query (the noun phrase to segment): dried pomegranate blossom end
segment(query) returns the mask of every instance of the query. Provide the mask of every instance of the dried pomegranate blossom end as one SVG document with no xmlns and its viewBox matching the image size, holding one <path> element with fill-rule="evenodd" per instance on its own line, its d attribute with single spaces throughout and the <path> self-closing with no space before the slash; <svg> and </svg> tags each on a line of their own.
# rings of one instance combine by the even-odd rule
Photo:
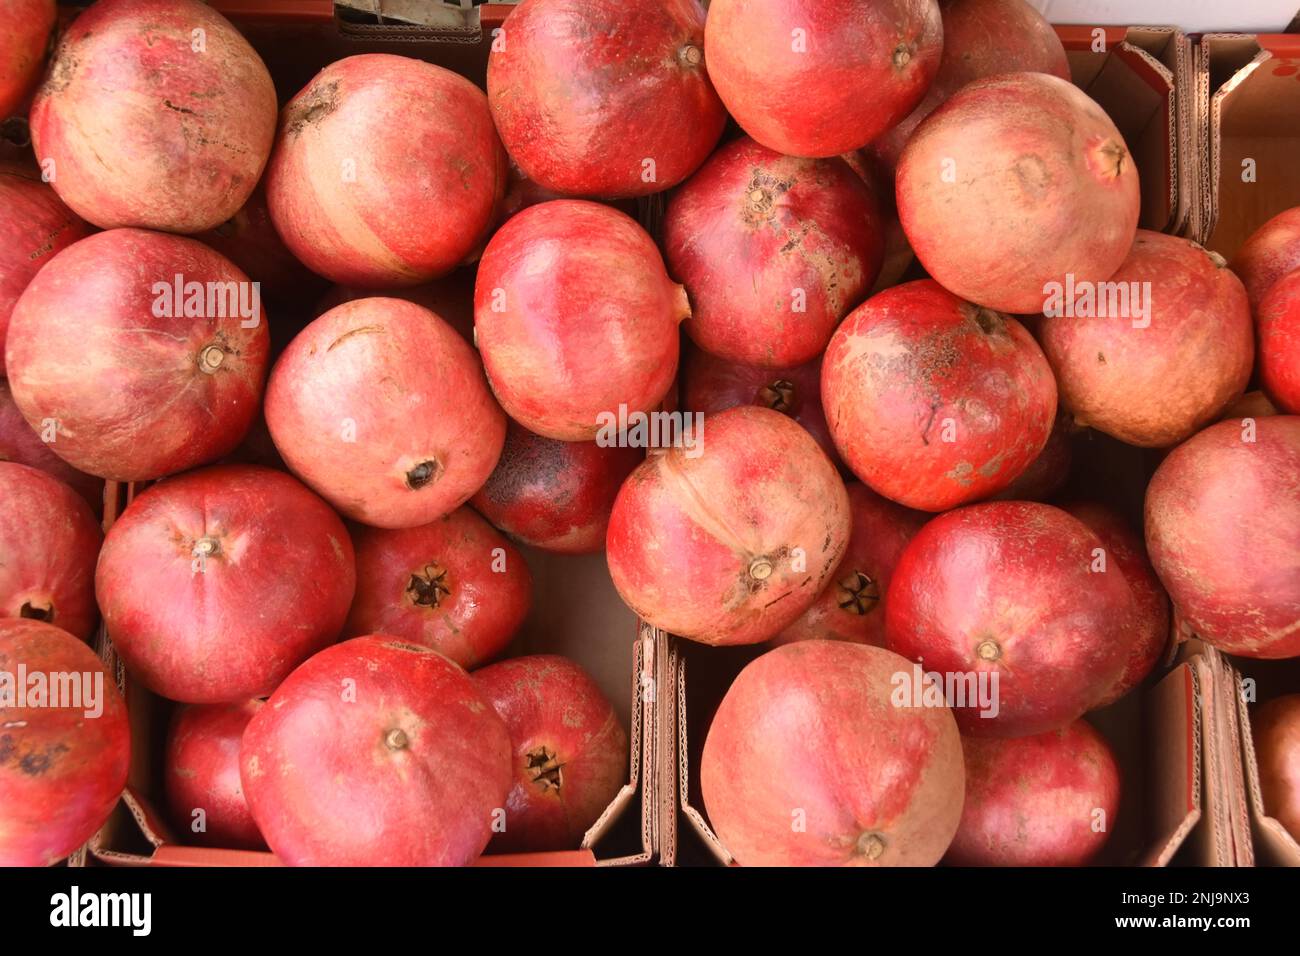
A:
<svg viewBox="0 0 1300 956">
<path fill-rule="evenodd" d="M 437 478 L 441 471 L 441 464 L 435 460 L 430 459 L 422 462 L 410 469 L 405 476 L 405 481 L 409 489 L 416 490 L 429 484 Z"/>
<path fill-rule="evenodd" d="M 778 379 L 762 387 L 757 394 L 757 401 L 761 405 L 779 412 L 788 414 L 792 408 L 794 401 L 795 387 L 793 382 L 785 379 Z"/>
<path fill-rule="evenodd" d="M 838 607 L 856 615 L 866 615 L 878 605 L 881 597 L 879 584 L 864 572 L 855 571 L 837 582 L 839 588 Z"/>
<path fill-rule="evenodd" d="M 394 751 L 405 749 L 409 746 L 409 739 L 406 733 L 400 728 L 395 728 L 386 732 L 384 739 L 385 746 L 389 749 Z"/>
<path fill-rule="evenodd" d="M 991 639 L 986 639 L 977 644 L 975 650 L 978 658 L 985 661 L 995 661 L 999 659 L 1001 655 L 1001 649 L 997 642 Z"/>
<path fill-rule="evenodd" d="M 529 771 L 533 773 L 532 780 L 543 793 L 551 790 L 560 791 L 562 784 L 562 775 L 561 771 L 563 764 L 558 761 L 555 753 L 543 745 L 529 751 L 526 755 L 527 762 L 526 766 Z"/>
<path fill-rule="evenodd" d="M 54 616 L 54 610 L 52 604 L 42 607 L 34 605 L 30 602 L 24 602 L 20 608 L 20 617 L 47 622 L 53 622 Z"/>
<path fill-rule="evenodd" d="M 412 574 L 405 589 L 408 597 L 415 606 L 434 608 L 439 606 L 443 597 L 450 595 L 447 570 L 436 564 L 427 564 L 421 573 Z"/>
<path fill-rule="evenodd" d="M 861 834 L 857 842 L 855 849 L 858 854 L 872 860 L 876 860 L 885 852 L 886 842 L 881 834 L 868 831 Z"/>
</svg>

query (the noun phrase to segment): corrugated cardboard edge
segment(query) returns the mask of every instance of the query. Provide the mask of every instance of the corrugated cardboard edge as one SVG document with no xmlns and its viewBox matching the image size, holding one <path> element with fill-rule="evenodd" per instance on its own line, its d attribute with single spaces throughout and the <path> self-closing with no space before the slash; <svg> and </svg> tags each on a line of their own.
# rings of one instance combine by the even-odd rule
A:
<svg viewBox="0 0 1300 956">
<path fill-rule="evenodd" d="M 1181 663 L 1153 686 L 1144 697 L 1146 741 L 1149 749 L 1148 762 L 1154 785 L 1148 787 L 1148 828 L 1152 837 L 1151 847 L 1141 860 L 1143 866 L 1163 867 L 1170 864 L 1174 856 L 1187 842 L 1202 819 L 1202 787 L 1201 716 L 1197 690 L 1197 676 L 1191 664 Z"/>
<path fill-rule="evenodd" d="M 1205 127 L 1206 147 L 1203 152 L 1203 171 L 1205 183 L 1202 196 L 1205 204 L 1201 233 L 1198 239 L 1202 244 L 1208 242 L 1216 227 L 1219 213 L 1219 178 L 1222 146 L 1221 125 L 1225 102 L 1247 77 L 1273 54 L 1260 48 L 1255 36 L 1247 34 L 1207 34 L 1201 37 L 1199 45 L 1201 52 L 1200 79 L 1203 83 L 1206 106 Z M 1215 44 L 1230 44 L 1237 46 L 1245 43 L 1254 44 L 1255 52 L 1251 60 L 1239 69 L 1217 90 L 1210 90 L 1211 66 L 1215 58 L 1214 48 Z"/>
<path fill-rule="evenodd" d="M 705 846 L 722 865 L 732 865 L 735 861 L 711 828 L 702 813 L 691 804 L 689 781 L 689 746 L 687 725 L 686 683 L 687 677 L 685 660 L 678 657 L 676 698 L 678 711 L 676 721 L 678 729 L 677 742 L 678 764 L 678 797 L 682 814 Z M 674 645 L 678 639 L 673 638 Z"/>
<path fill-rule="evenodd" d="M 1118 48 L 1117 55 L 1140 78 L 1153 88 L 1166 93 L 1165 122 L 1167 132 L 1166 179 L 1166 198 L 1169 214 L 1160 231 L 1177 232 L 1181 208 L 1187 206 L 1182 194 L 1183 177 L 1180 147 L 1180 135 L 1181 125 L 1179 119 L 1180 99 L 1177 78 L 1177 65 L 1169 66 L 1157 57 L 1162 47 L 1170 47 L 1176 60 L 1181 32 L 1173 27 L 1129 27 L 1125 40 Z"/>
<path fill-rule="evenodd" d="M 1235 694 L 1242 760 L 1244 767 L 1252 837 L 1258 848 L 1255 861 L 1261 865 L 1300 867 L 1300 843 L 1273 817 L 1268 815 L 1263 800 L 1250 716 L 1244 695 L 1239 692 L 1242 674 L 1231 668 L 1233 683 L 1238 690 Z"/>
</svg>

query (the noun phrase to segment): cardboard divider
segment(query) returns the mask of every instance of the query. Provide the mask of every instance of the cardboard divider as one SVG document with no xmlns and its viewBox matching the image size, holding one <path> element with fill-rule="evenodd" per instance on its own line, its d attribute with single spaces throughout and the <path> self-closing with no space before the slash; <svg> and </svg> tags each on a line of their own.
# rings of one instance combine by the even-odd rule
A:
<svg viewBox="0 0 1300 956">
<path fill-rule="evenodd" d="M 1264 866 L 1300 867 L 1300 841 L 1269 813 L 1262 794 L 1251 717 L 1252 711 L 1261 704 L 1278 696 L 1300 693 L 1300 659 L 1269 661 L 1233 657 L 1225 659 L 1225 685 L 1235 706 L 1239 734 L 1240 760 L 1243 768 L 1249 830 L 1254 849 L 1254 864 Z"/>
</svg>

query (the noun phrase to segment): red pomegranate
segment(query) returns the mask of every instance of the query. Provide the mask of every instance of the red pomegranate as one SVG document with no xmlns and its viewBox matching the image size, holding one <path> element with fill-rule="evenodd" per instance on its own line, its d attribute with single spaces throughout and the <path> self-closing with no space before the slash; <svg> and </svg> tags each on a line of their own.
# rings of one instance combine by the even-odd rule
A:
<svg viewBox="0 0 1300 956">
<path fill-rule="evenodd" d="M 225 465 L 196 471 L 155 485 L 136 497 L 107 533 L 95 577 L 96 594 L 109 632 L 133 675 L 153 691 L 173 700 L 195 703 L 229 702 L 268 695 L 296 665 L 340 636 L 356 583 L 353 549 L 341 520 L 317 497 L 288 475 L 257 466 Z"/>
<path fill-rule="evenodd" d="M 928 0 L 712 0 L 705 32 L 705 55 L 709 73 L 726 108 L 748 134 L 767 147 L 791 156 L 828 157 L 863 147 L 905 117 L 919 103 L 938 70 L 944 39 L 938 4 Z"/>
<path fill-rule="evenodd" d="M 1061 297 L 1049 301 L 1047 314 L 1040 325 L 1039 338 L 1056 377 L 1062 404 L 1077 424 L 1092 427 L 1127 443 L 1144 447 L 1167 447 L 1183 440 L 1208 423 L 1216 420 L 1226 406 L 1242 394 L 1251 375 L 1255 350 L 1251 314 L 1242 284 L 1219 256 L 1186 239 L 1140 229 L 1129 256 L 1103 286 L 1084 285 L 1077 290 L 1067 285 Z"/>
<path fill-rule="evenodd" d="M 1052 430 L 1056 409 L 1056 388 L 1049 365 L 1032 337 L 1017 320 L 959 299 L 932 280 L 918 280 L 881 292 L 853 311 L 832 337 L 824 359 L 821 384 L 822 402 L 836 447 L 853 472 L 876 491 L 911 508 L 939 511 L 990 495 L 1008 486 L 1042 451 Z"/>
<path fill-rule="evenodd" d="M 107 819 L 126 784 L 130 757 L 130 735 L 125 706 L 117 687 L 99 659 L 85 644 L 55 626 L 36 620 L 0 619 L 0 669 L 13 679 L 4 692 L 4 721 L 0 729 L 0 866 L 45 866 L 58 862 L 89 839 Z"/>
<path fill-rule="evenodd" d="M 540 655 L 511 659 L 477 671 L 471 677 L 505 723 L 511 738 L 513 785 L 506 799 L 504 827 L 492 837 L 491 850 L 505 853 L 573 850 L 627 782 L 628 738 L 612 706 L 589 675 L 579 665 L 560 656 Z"/>
<path fill-rule="evenodd" d="M 554 439 L 577 441 L 597 438 L 606 416 L 649 412 L 664 398 L 676 374 L 678 355 L 677 325 L 690 314 L 685 291 L 668 278 L 655 243 L 633 219 L 609 207 L 579 200 L 558 200 L 533 206 L 511 218 L 490 240 L 479 264 L 475 289 L 476 338 L 493 391 L 510 417 L 531 431 Z"/>
<path fill-rule="evenodd" d="M 991 496 L 991 500 L 1016 500 L 1047 501 L 1063 488 L 1069 478 L 1073 462 L 1073 450 L 1070 438 L 1072 428 L 1066 415 L 1062 415 L 1058 405 L 1058 413 L 1052 430 L 1041 452 L 1008 486 L 996 495 Z"/>
<path fill-rule="evenodd" d="M 1121 786 L 1119 768 L 1108 742 L 1084 720 L 1078 720 L 1060 729 L 1013 739 L 962 738 L 966 777 L 966 796 L 959 826 L 944 862 L 960 866 L 1085 866 L 1105 846 L 1118 812 Z"/>
<path fill-rule="evenodd" d="M 703 54 L 705 14 L 698 0 L 526 0 L 513 10 L 494 40 L 488 64 L 487 87 L 493 117 L 508 151 L 527 176 L 546 188 L 574 196 L 626 197 L 653 194 L 681 182 L 704 161 L 720 137 L 727 116 L 706 74 Z"/>
<path fill-rule="evenodd" d="M 1173 450 L 1163 461 L 1148 485 L 1145 507 L 1146 542 L 1151 561 L 1178 614 L 1201 637 L 1228 653 L 1258 658 L 1287 658 L 1300 655 L 1300 494 L 1300 415 L 1226 421 L 1210 426 Z"/>
<path fill-rule="evenodd" d="M 1093 708 L 1112 690 L 1127 664 L 1131 637 L 1128 620 L 1134 611 L 1134 599 L 1119 562 L 1103 561 L 1105 543 L 1084 524 L 1058 508 L 1031 502 L 992 502 L 959 509 L 933 518 L 911 541 L 895 568 L 886 606 L 886 646 L 941 676 L 963 734 L 978 736 L 1016 737 L 1059 729 Z"/>
<path fill-rule="evenodd" d="M 1300 267 L 1300 205 L 1279 213 L 1267 221 L 1248 238 L 1231 262 L 1231 267 L 1241 279 L 1246 289 L 1252 310 L 1257 309 L 1269 290 L 1277 280 Z"/>
<path fill-rule="evenodd" d="M 1062 509 L 1083 523 L 1100 538 L 1109 558 L 1115 562 L 1131 590 L 1134 600 L 1134 611 L 1127 621 L 1129 629 L 1127 663 L 1118 680 L 1095 707 L 1104 707 L 1122 698 L 1141 684 L 1157 665 L 1170 639 L 1170 620 L 1168 599 L 1146 554 L 1145 543 L 1120 515 L 1104 505 L 1088 502 L 1075 502 L 1062 505 Z"/>
<path fill-rule="evenodd" d="M 473 510 L 464 506 L 429 524 L 398 530 L 356 529 L 357 589 L 345 631 L 351 636 L 379 633 L 436 650 L 468 670 L 498 657 L 528 615 L 532 600 L 532 579 L 525 560 L 518 550 Z"/>
<path fill-rule="evenodd" d="M 241 780 L 255 821 L 274 853 L 289 866 L 394 866 L 465 865 L 479 856 L 504 815 L 506 797 L 512 785 L 512 748 L 507 728 L 462 669 L 435 651 L 380 636 L 365 636 L 325 649 L 292 673 L 248 725 L 241 748 Z"/>
<path fill-rule="evenodd" d="M 276 128 L 276 92 L 267 69 L 252 47 L 222 15 L 198 0 L 100 0 L 82 13 L 62 36 L 31 110 L 31 132 L 36 155 L 50 172 L 53 187 L 76 214 L 102 228 L 138 227 L 193 234 L 212 228 L 233 216 L 246 203 L 266 165 Z"/>
<path fill-rule="evenodd" d="M 239 759 L 241 742 L 246 727 L 265 703 L 260 700 L 246 700 L 222 704 L 181 706 L 174 714 L 167 738 L 163 770 L 164 792 L 173 824 L 184 837 L 184 842 L 227 849 L 264 850 L 265 844 L 248 808 L 242 788 Z"/>
<path fill-rule="evenodd" d="M 1300 415 L 1300 267 L 1273 284 L 1258 308 L 1258 329 L 1260 379 L 1264 389 L 1284 412 Z"/>
<path fill-rule="evenodd" d="M 1284 826 L 1294 839 L 1300 842 L 1300 693 L 1273 699 L 1261 705 L 1252 720 L 1252 733 L 1265 812 Z"/>
<path fill-rule="evenodd" d="M 1122 137 L 1103 110 L 1079 89 L 1060 78 L 1039 73 L 1014 73 L 979 80 L 962 88 L 926 119 L 908 141 L 897 168 L 896 197 L 902 225 L 917 257 L 932 277 L 955 294 L 984 306 L 1012 313 L 1040 313 L 1054 285 L 1104 282 L 1119 268 L 1133 245 L 1140 205 L 1137 171 Z"/>
<path fill-rule="evenodd" d="M 536 435 L 512 422 L 508 426 L 504 449 L 495 470 L 470 503 L 496 526 L 518 541 L 547 551 L 564 554 L 594 553 L 603 550 L 613 502 L 625 478 L 645 457 L 642 448 L 603 446 L 595 442 L 565 442 Z"/>
<path fill-rule="evenodd" d="M 718 708 L 706 737 L 701 766 L 701 785 L 710 823 L 724 845 L 740 864 L 748 866 L 930 866 L 939 861 L 956 831 L 962 808 L 963 774 L 960 737 L 950 709 L 899 703 L 899 681 L 913 672 L 908 661 L 882 648 L 831 641 L 807 641 L 779 648 L 756 659 L 741 671 Z"/>
<path fill-rule="evenodd" d="M 435 313 L 449 324 L 468 342 L 472 344 L 474 331 L 473 298 L 475 270 L 466 267 L 422 285 L 385 292 L 385 297 L 401 299 L 421 306 Z M 341 286 L 335 285 L 317 301 L 314 311 L 317 317 L 346 302 L 375 296 L 373 292 L 353 286 Z"/>
<path fill-rule="evenodd" d="M 852 517 L 852 528 L 844 558 L 812 606 L 772 640 L 777 645 L 812 639 L 839 640 L 884 647 L 884 604 L 892 573 L 904 548 L 930 516 L 903 507 L 878 495 L 862 484 L 853 481 L 847 485 Z"/>
<path fill-rule="evenodd" d="M 97 619 L 93 586 L 96 561 L 102 540 L 98 523 L 84 499 L 62 482 L 41 470 L 2 460 L 0 470 L 0 618 L 25 618 L 48 622 L 80 638 L 89 639 Z"/>
<path fill-rule="evenodd" d="M 1245 394 L 1225 410 L 1220 419 L 1222 421 L 1234 420 L 1240 421 L 1246 418 L 1254 418 L 1265 417 L 1280 414 L 1279 410 L 1262 391 L 1256 390 Z"/>
<path fill-rule="evenodd" d="M 0 0 L 0 18 L 4 24 L 0 31 L 0 119 L 7 117 L 20 108 L 25 97 L 38 80 L 51 32 L 57 19 L 56 0 Z"/>
<path fill-rule="evenodd" d="M 345 303 L 315 320 L 292 342 L 275 365 L 267 390 L 265 415 L 276 446 L 291 469 L 348 517 L 376 527 L 412 527 L 430 522 L 464 504 L 490 475 L 504 443 L 505 417 L 490 394 L 475 352 L 446 321 L 423 307 L 394 298 L 366 298 Z"/>
<path fill-rule="evenodd" d="M 257 412 L 267 367 L 268 333 L 263 309 L 247 277 L 225 258 L 194 240 L 132 228 L 93 234 L 59 253 L 32 281 L 14 309 L 7 339 L 6 364 L 13 397 L 28 422 L 56 454 L 83 472 L 123 482 L 157 478 L 215 460 L 236 448 Z"/>
<path fill-rule="evenodd" d="M 664 247 L 670 273 L 685 285 L 693 311 L 684 328 L 703 350 L 730 361 L 772 367 L 798 366 L 819 356 L 840 320 L 868 293 L 880 269 L 883 252 L 883 226 L 876 200 L 864 182 L 841 158 L 804 159 L 782 156 L 744 136 L 722 148 L 671 197 L 664 221 Z"/>
<path fill-rule="evenodd" d="M 314 272 L 340 283 L 379 288 L 414 286 L 451 271 L 477 247 L 490 225 L 505 188 L 507 163 L 482 91 L 470 81 L 446 69 L 412 58 L 387 54 L 361 54 L 330 63 L 286 105 L 265 183 L 272 220 L 289 249 Z"/>
<path fill-rule="evenodd" d="M 7 380 L 0 378 L 0 462 L 13 462 L 38 469 L 51 475 L 75 490 L 97 512 L 102 509 L 104 484 L 102 480 L 79 471 L 54 454 L 29 425 L 13 400 Z"/>
<path fill-rule="evenodd" d="M 765 408 L 740 406 L 706 418 L 702 444 L 689 448 L 678 446 L 651 457 L 628 477 L 615 502 L 608 531 L 607 558 L 613 581 L 624 602 L 644 620 L 679 636 L 714 645 L 758 643 L 779 633 L 811 606 L 845 554 L 851 523 L 848 497 L 837 471 L 807 432 L 785 416 Z"/>
</svg>

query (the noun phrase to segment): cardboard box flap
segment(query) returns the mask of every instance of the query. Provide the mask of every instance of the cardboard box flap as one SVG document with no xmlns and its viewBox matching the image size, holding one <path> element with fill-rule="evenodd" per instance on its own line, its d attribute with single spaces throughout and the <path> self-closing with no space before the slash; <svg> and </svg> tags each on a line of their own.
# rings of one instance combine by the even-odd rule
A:
<svg viewBox="0 0 1300 956">
<path fill-rule="evenodd" d="M 1147 866 L 1167 866 L 1200 822 L 1202 797 L 1200 709 L 1197 705 L 1196 677 L 1191 666 L 1184 662 L 1159 681 L 1146 696 L 1146 716 L 1150 729 L 1147 738 L 1150 743 L 1148 761 L 1155 786 L 1148 788 L 1148 825 L 1152 838 L 1149 851 L 1142 861 Z"/>
<path fill-rule="evenodd" d="M 735 860 L 722 844 L 701 813 L 693 804 L 690 791 L 689 754 L 690 754 L 686 719 L 686 660 L 679 660 L 677 673 L 678 677 L 677 697 L 680 717 L 678 722 L 679 730 L 678 742 L 679 764 L 679 789 L 682 812 L 703 844 L 720 864 L 731 865 Z"/>
<path fill-rule="evenodd" d="M 1265 865 L 1300 867 L 1300 844 L 1277 819 L 1269 815 L 1263 799 L 1251 722 L 1245 695 L 1239 692 L 1235 694 L 1240 734 L 1241 755 L 1244 768 L 1253 842 L 1256 848 L 1256 862 Z M 1236 687 L 1241 688 L 1242 675 L 1233 668 L 1232 673 Z"/>
</svg>

